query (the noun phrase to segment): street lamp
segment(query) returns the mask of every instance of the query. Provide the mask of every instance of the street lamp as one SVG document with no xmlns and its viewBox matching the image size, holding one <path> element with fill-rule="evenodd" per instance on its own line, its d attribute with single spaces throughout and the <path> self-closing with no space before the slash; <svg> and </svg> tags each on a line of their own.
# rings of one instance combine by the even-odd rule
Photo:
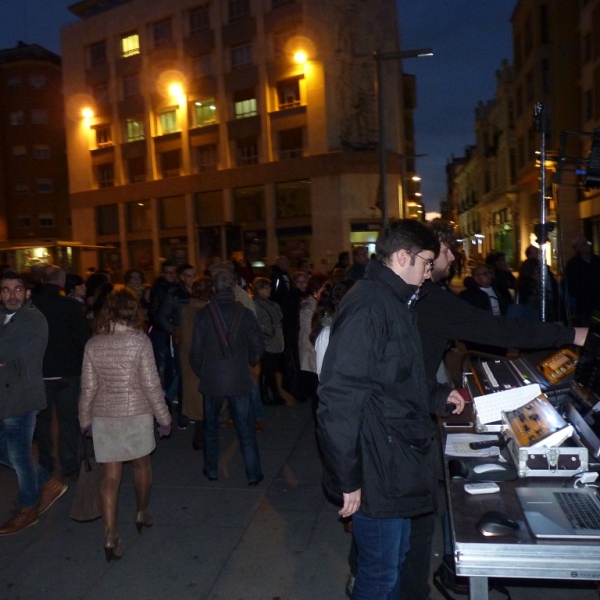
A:
<svg viewBox="0 0 600 600">
<path fill-rule="evenodd" d="M 384 96 L 382 88 L 383 73 L 382 72 L 382 62 L 389 60 L 395 60 L 409 58 L 415 58 L 425 56 L 432 56 L 434 51 L 430 48 L 391 52 L 383 53 L 376 50 L 373 54 L 377 68 L 377 77 L 379 120 L 380 179 L 382 222 L 384 227 L 389 223 L 387 195 L 387 173 L 385 139 L 385 117 Z M 404 193 L 405 182 L 403 177 L 403 197 Z"/>
</svg>

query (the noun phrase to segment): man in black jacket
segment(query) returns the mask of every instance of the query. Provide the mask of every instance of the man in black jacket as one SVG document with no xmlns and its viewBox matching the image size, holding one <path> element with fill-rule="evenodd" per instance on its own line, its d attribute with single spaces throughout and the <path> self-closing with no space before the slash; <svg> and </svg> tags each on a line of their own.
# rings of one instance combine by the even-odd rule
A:
<svg viewBox="0 0 600 600">
<path fill-rule="evenodd" d="M 327 473 L 326 487 L 330 495 L 344 503 L 339 513 L 343 518 L 353 515 L 354 535 L 358 549 L 358 568 L 353 597 L 377 600 L 387 597 L 398 589 L 398 574 L 406 553 L 410 534 L 411 517 L 435 510 L 437 481 L 432 443 L 435 431 L 430 414 L 443 410 L 446 403 L 455 404 L 454 413 L 461 412 L 465 402 L 458 393 L 444 386 L 428 386 L 413 308 L 423 281 L 429 277 L 439 246 L 437 239 L 424 225 L 412 220 L 399 220 L 381 230 L 376 247 L 378 261 L 370 261 L 364 277 L 344 297 L 332 325 L 330 343 L 325 356 L 319 389 L 318 434 Z"/>
<path fill-rule="evenodd" d="M 259 362 L 265 350 L 263 339 L 254 313 L 235 300 L 235 280 L 231 272 L 220 270 L 213 275 L 214 299 L 196 313 L 189 361 L 199 380 L 198 390 L 204 395 L 204 465 L 203 474 L 211 481 L 218 480 L 218 419 L 224 400 L 227 399 L 231 416 L 235 424 L 246 467 L 246 474 L 249 485 L 257 485 L 263 478 L 255 430 L 251 399 L 252 382 L 251 368 Z"/>
<path fill-rule="evenodd" d="M 79 460 L 78 456 L 79 440 L 78 402 L 84 349 L 91 333 L 85 316 L 77 302 L 60 294 L 64 287 L 66 276 L 65 271 L 56 266 L 48 266 L 44 271 L 43 279 L 38 291 L 33 297 L 34 304 L 47 319 L 49 331 L 48 345 L 44 357 L 43 373 L 48 407 L 38 414 L 35 435 L 39 448 L 40 464 L 52 473 L 54 469 L 54 460 L 52 454 L 52 414 L 56 411 L 59 427 L 59 459 L 63 476 L 68 479 L 76 477 L 79 472 Z"/>
</svg>

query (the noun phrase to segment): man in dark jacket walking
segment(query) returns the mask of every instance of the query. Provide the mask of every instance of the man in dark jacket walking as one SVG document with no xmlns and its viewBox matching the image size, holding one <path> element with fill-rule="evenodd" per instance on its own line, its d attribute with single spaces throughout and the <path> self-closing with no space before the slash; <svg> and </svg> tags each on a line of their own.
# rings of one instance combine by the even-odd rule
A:
<svg viewBox="0 0 600 600">
<path fill-rule="evenodd" d="M 52 416 L 55 409 L 59 426 L 59 459 L 63 476 L 71 479 L 78 475 L 80 466 L 78 457 L 79 439 L 78 401 L 79 397 L 84 348 L 91 334 L 86 318 L 78 303 L 72 299 L 61 295 L 67 274 L 57 266 L 47 266 L 39 290 L 33 297 L 34 304 L 47 319 L 49 331 L 48 344 L 44 357 L 43 371 L 48 407 L 38 414 L 35 434 L 40 454 L 40 464 L 51 472 L 55 471 L 52 453 Z"/>
<path fill-rule="evenodd" d="M 19 487 L 18 508 L 14 515 L 0 527 L 0 535 L 11 535 L 36 523 L 40 514 L 46 511 L 66 490 L 67 486 L 52 477 L 48 471 L 33 460 L 31 448 L 36 419 L 36 413 L 46 407 L 46 396 L 42 372 L 42 365 L 48 337 L 48 328 L 45 317 L 29 301 L 30 292 L 25 287 L 22 277 L 15 272 L 8 270 L 2 274 L 0 285 L 0 463 L 15 470 Z"/>
<path fill-rule="evenodd" d="M 246 474 L 249 485 L 257 485 L 263 478 L 255 430 L 251 399 L 252 382 L 250 369 L 259 362 L 264 352 L 264 344 L 257 320 L 251 311 L 235 300 L 235 281 L 233 275 L 226 271 L 217 271 L 212 278 L 215 295 L 209 304 L 199 310 L 195 316 L 192 344 L 189 358 L 191 366 L 199 379 L 199 390 L 204 396 L 204 475 L 211 481 L 218 480 L 218 419 L 224 400 L 228 400 L 229 409 L 236 428 L 246 467 Z"/>
<path fill-rule="evenodd" d="M 330 494 L 344 503 L 339 515 L 346 517 L 353 515 L 354 535 L 358 549 L 358 568 L 353 597 L 358 600 L 381 600 L 398 589 L 398 574 L 407 550 L 412 517 L 434 511 L 437 485 L 433 445 L 434 427 L 430 414 L 443 410 L 446 403 L 455 404 L 454 412 L 461 412 L 464 404 L 460 394 L 444 386 L 427 386 L 419 336 L 413 311 L 419 288 L 430 274 L 439 246 L 437 239 L 424 225 L 412 220 L 399 220 L 381 230 L 376 247 L 378 261 L 369 261 L 364 277 L 344 297 L 333 322 L 329 347 L 325 356 L 319 389 L 318 434 L 328 477 L 326 485 Z"/>
</svg>

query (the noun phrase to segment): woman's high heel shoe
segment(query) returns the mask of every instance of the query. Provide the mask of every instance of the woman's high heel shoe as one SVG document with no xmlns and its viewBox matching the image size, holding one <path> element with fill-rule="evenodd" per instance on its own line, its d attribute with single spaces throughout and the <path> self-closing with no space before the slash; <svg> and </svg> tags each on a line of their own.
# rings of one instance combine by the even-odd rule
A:
<svg viewBox="0 0 600 600">
<path fill-rule="evenodd" d="M 121 546 L 121 541 L 118 535 L 111 536 L 106 534 L 104 545 L 105 554 L 107 562 L 111 562 L 112 558 L 119 559 L 122 557 L 123 552 Z"/>
<path fill-rule="evenodd" d="M 135 524 L 139 534 L 141 534 L 144 526 L 149 527 L 153 525 L 153 519 L 151 515 L 144 511 L 139 511 L 136 513 Z"/>
</svg>

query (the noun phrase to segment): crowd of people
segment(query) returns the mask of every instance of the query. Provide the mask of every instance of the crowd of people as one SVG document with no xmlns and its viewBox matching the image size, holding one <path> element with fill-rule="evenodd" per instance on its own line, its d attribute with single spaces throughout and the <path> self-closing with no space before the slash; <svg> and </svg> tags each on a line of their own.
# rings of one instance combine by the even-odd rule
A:
<svg viewBox="0 0 600 600">
<path fill-rule="evenodd" d="M 0 535 L 10 535 L 32 525 L 66 491 L 68 482 L 78 479 L 81 436 L 92 436 L 97 461 L 103 465 L 101 503 L 105 529 L 104 550 L 108 561 L 123 556 L 116 518 L 123 461 L 133 463 L 136 503 L 134 521 L 140 533 L 154 523 L 148 508 L 152 480 L 151 455 L 158 437 L 169 437 L 172 423 L 182 430 L 194 425 L 192 448 L 204 454 L 203 475 L 211 482 L 219 479 L 219 426 L 235 425 L 244 460 L 247 485 L 258 485 L 264 478 L 256 435 L 265 429 L 264 406 L 311 402 L 326 475 L 325 492 L 342 507 L 339 515 L 354 522 L 350 560 L 352 599 L 398 598 L 416 600 L 429 596 L 428 580 L 439 466 L 432 447 L 435 431 L 430 417 L 450 404 L 454 412 L 461 412 L 465 402 L 444 373 L 444 354 L 455 339 L 496 349 L 553 347 L 584 343 L 587 329 L 506 316 L 509 305 L 539 295 L 532 283 L 538 259 L 531 250 L 516 281 L 500 252 L 474 268 L 461 299 L 447 287 L 457 257 L 453 229 L 442 222 L 427 226 L 410 220 L 399 220 L 382 229 L 372 259 L 364 246 L 342 254 L 330 274 L 314 273 L 305 261 L 294 272 L 287 257 L 280 256 L 268 272 L 256 274 L 247 260 L 223 261 L 216 256 L 202 275 L 190 264 L 163 263 L 160 277 L 149 286 L 140 270 L 129 270 L 119 285 L 103 270 L 90 273 L 86 280 L 47 264 L 25 275 L 3 266 L 0 272 L 0 463 L 16 470 L 19 490 L 18 509 L 0 528 Z M 600 260 L 579 242 L 578 263 L 568 263 L 588 277 Z M 574 299 L 591 296 L 590 285 L 568 285 Z M 58 422 L 58 462 L 54 457 L 53 418 Z M 585 324 L 585 306 L 577 305 L 580 323 Z M 32 446 L 35 437 L 39 459 L 33 459 Z"/>
</svg>

